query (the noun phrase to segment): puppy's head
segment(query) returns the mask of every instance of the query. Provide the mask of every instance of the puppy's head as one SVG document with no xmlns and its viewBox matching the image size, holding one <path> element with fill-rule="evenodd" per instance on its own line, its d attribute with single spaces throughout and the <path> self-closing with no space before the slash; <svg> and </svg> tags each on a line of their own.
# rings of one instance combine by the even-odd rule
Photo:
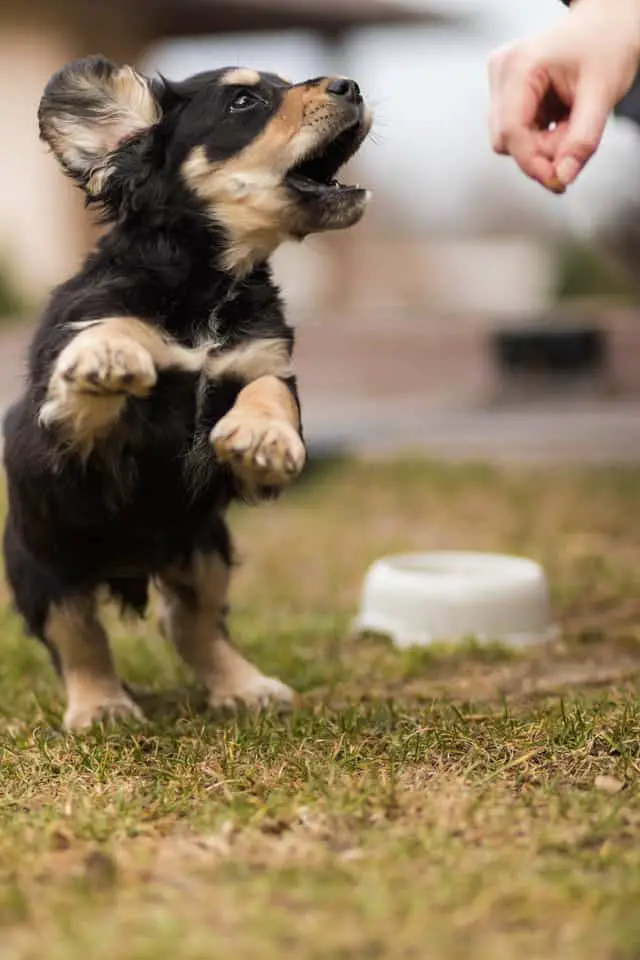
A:
<svg viewBox="0 0 640 960">
<path fill-rule="evenodd" d="M 223 265 L 235 272 L 243 272 L 268 256 L 282 240 L 354 225 L 362 215 L 370 194 L 359 187 L 341 185 L 334 177 L 361 145 L 371 127 L 371 116 L 356 83 L 344 78 L 318 78 L 294 85 L 274 75 L 241 68 L 229 68 L 201 74 L 180 83 L 147 79 L 128 66 L 118 67 L 101 57 L 91 57 L 68 65 L 49 81 L 39 108 L 40 131 L 67 173 L 84 188 L 90 201 L 101 204 L 109 218 L 135 216 L 157 217 L 160 211 L 192 207 L 223 232 Z"/>
</svg>

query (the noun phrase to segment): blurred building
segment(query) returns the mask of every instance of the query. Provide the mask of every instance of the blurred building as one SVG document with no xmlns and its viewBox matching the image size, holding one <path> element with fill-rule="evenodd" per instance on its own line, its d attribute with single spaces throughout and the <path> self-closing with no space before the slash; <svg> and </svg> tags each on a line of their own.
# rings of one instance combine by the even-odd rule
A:
<svg viewBox="0 0 640 960">
<path fill-rule="evenodd" d="M 391 406 L 408 398 L 422 405 L 482 404 L 501 392 L 502 382 L 491 347 L 496 331 L 516 339 L 541 317 L 545 325 L 558 283 L 558 245 L 571 231 L 572 212 L 579 208 L 623 243 L 634 262 L 640 246 L 635 212 L 640 201 L 639 130 L 615 130 L 621 154 L 603 148 L 575 189 L 563 199 L 546 196 L 509 162 L 493 157 L 486 141 L 484 57 L 498 36 L 481 34 L 479 23 L 448 15 L 463 6 L 448 0 L 70 0 L 4 0 L 0 6 L 0 114 L 6 145 L 0 156 L 0 269 L 9 268 L 29 302 L 38 303 L 52 285 L 71 273 L 96 235 L 79 192 L 66 180 L 38 138 L 36 108 L 49 75 L 70 59 L 95 52 L 175 77 L 239 59 L 236 49 L 261 51 L 253 65 L 287 71 L 276 63 L 293 43 L 302 75 L 349 71 L 383 102 L 374 102 L 380 144 L 368 143 L 344 179 L 374 187 L 374 202 L 358 228 L 289 245 L 276 253 L 275 266 L 289 305 L 289 315 L 299 327 L 297 361 L 306 400 L 333 429 L 352 400 L 355 421 L 366 404 Z M 592 381 L 600 393 L 640 394 L 640 328 L 632 310 L 581 302 L 570 317 L 550 311 L 554 323 L 606 331 L 607 358 Z M 504 18 L 538 8 L 535 4 L 503 6 Z M 595 232 L 581 220 L 574 230 L 583 238 Z M 545 0 L 549 9 L 560 14 L 558 3 Z"/>
<path fill-rule="evenodd" d="M 94 235 L 79 192 L 66 182 L 38 138 L 36 112 L 41 93 L 50 75 L 66 61 L 98 51 L 118 62 L 139 63 L 146 50 L 161 40 L 245 31 L 274 31 L 295 28 L 313 31 L 328 44 L 338 45 L 346 34 L 362 26 L 413 22 L 427 24 L 442 19 L 435 13 L 389 0 L 135 0 L 4 0 L 0 8 L 0 84 L 4 94 L 0 101 L 0 126 L 4 133 L 5 147 L 0 155 L 0 265 L 10 271 L 29 300 L 37 302 L 48 288 L 73 270 Z"/>
</svg>

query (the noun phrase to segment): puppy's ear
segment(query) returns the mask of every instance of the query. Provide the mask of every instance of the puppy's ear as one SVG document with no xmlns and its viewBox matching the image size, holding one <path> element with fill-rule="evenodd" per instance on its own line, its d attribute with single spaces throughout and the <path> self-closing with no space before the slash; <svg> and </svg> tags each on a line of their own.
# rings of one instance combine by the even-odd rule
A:
<svg viewBox="0 0 640 960">
<path fill-rule="evenodd" d="M 130 66 L 119 67 L 100 55 L 72 62 L 55 74 L 48 83 L 40 103 L 38 117 L 41 138 L 49 145 L 66 172 L 92 194 L 100 193 L 109 175 L 109 157 L 123 142 L 149 128 L 160 120 L 161 110 L 149 81 Z"/>
</svg>

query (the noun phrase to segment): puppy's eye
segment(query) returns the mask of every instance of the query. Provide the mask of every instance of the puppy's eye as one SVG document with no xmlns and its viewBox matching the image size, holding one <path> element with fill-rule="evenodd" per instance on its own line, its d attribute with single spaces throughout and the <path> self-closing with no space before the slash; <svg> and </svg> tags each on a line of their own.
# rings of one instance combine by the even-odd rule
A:
<svg viewBox="0 0 640 960">
<path fill-rule="evenodd" d="M 234 98 L 229 105 L 229 112 L 238 112 L 245 111 L 252 108 L 260 102 L 260 98 L 253 93 L 245 90 L 238 93 Z"/>
</svg>

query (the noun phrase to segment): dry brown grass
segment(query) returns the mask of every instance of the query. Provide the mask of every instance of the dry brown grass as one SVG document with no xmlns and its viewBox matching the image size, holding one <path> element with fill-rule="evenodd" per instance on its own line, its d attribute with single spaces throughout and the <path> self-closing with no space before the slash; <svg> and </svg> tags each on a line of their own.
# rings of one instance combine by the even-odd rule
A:
<svg viewBox="0 0 640 960">
<path fill-rule="evenodd" d="M 269 960 L 282 954 L 308 958 L 552 958 L 622 960 L 640 955 L 640 843 L 638 677 L 640 673 L 640 471 L 498 473 L 482 467 L 457 468 L 407 461 L 326 465 L 279 504 L 234 515 L 243 563 L 234 588 L 234 631 L 265 669 L 278 673 L 302 692 L 299 710 L 290 718 L 215 724 L 205 713 L 175 659 L 157 639 L 154 624 L 117 629 L 119 659 L 130 681 L 148 686 L 149 727 L 95 731 L 83 739 L 60 735 L 61 694 L 40 649 L 24 641 L 10 612 L 2 614 L 0 674 L 0 954 L 1 960 L 203 958 L 234 956 Z M 487 549 L 525 553 L 546 564 L 563 637 L 556 644 L 516 656 L 498 648 L 447 648 L 399 653 L 380 638 L 355 638 L 349 630 L 363 572 L 382 553 L 429 548 Z"/>
</svg>

